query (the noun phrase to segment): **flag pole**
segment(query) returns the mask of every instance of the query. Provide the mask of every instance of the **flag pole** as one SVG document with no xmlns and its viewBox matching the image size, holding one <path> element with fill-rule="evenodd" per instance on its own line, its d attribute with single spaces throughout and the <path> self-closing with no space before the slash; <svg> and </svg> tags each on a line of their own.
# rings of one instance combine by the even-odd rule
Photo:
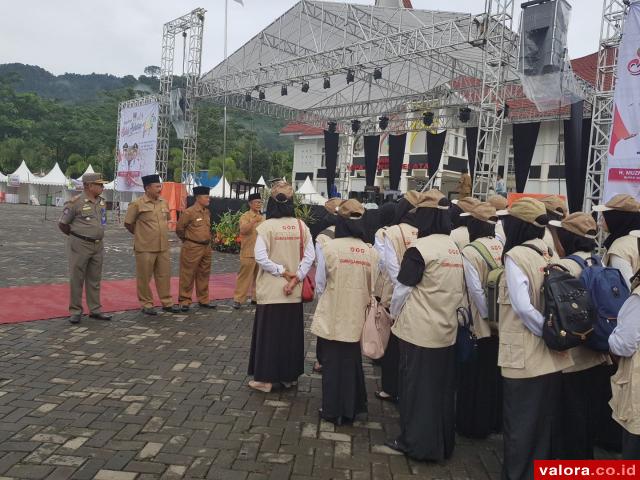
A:
<svg viewBox="0 0 640 480">
<path fill-rule="evenodd" d="M 225 84 L 224 107 L 223 134 L 223 148 L 222 171 L 222 178 L 223 184 L 222 186 L 223 198 L 226 198 L 226 188 L 225 167 L 226 161 L 227 139 L 227 91 L 228 79 L 226 74 L 225 76 Z M 228 38 L 228 0 L 225 0 L 225 14 L 224 37 L 224 53 L 226 73 L 228 74 L 229 67 L 228 66 L 228 52 L 227 48 Z"/>
</svg>

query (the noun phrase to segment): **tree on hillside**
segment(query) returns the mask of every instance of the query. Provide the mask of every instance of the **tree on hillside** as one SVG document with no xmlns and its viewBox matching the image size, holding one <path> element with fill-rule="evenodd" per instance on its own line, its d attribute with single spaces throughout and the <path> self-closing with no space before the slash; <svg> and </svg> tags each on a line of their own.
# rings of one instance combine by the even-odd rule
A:
<svg viewBox="0 0 640 480">
<path fill-rule="evenodd" d="M 224 175 L 227 181 L 231 182 L 245 179 L 244 173 L 237 167 L 236 163 L 233 159 L 228 157 L 225 162 L 225 170 Z M 210 160 L 209 163 L 209 172 L 210 176 L 217 176 L 222 177 L 222 157 L 217 157 Z"/>
<path fill-rule="evenodd" d="M 159 66 L 151 65 L 144 68 L 144 75 L 155 78 L 159 77 L 161 72 L 161 68 Z"/>
<path fill-rule="evenodd" d="M 72 153 L 69 157 L 67 161 L 67 167 L 65 173 L 66 177 L 76 178 L 83 174 L 89 164 L 86 159 L 76 153 Z"/>
</svg>

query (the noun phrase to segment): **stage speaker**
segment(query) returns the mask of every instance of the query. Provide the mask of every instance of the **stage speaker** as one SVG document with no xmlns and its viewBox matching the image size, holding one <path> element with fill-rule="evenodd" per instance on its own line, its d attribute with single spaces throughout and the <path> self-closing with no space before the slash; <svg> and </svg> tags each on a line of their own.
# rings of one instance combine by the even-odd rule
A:
<svg viewBox="0 0 640 480">
<path fill-rule="evenodd" d="M 567 43 L 567 31 L 571 6 L 566 0 L 536 0 L 523 3 L 522 8 L 520 55 L 521 71 L 527 76 L 538 76 L 563 70 L 566 55 Z"/>
</svg>

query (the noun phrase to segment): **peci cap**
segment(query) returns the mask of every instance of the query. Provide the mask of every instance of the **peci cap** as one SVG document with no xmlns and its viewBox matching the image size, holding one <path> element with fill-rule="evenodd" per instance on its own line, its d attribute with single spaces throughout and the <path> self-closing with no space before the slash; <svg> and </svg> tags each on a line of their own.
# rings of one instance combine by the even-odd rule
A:
<svg viewBox="0 0 640 480">
<path fill-rule="evenodd" d="M 546 207 L 541 201 L 528 197 L 523 197 L 512 204 L 508 210 L 502 210 L 495 213 L 499 216 L 504 216 L 508 215 L 512 216 L 537 227 L 545 227 L 548 222 Z"/>
<path fill-rule="evenodd" d="M 82 176 L 82 182 L 88 184 L 99 184 L 104 185 L 108 183 L 110 183 L 109 182 L 103 179 L 101 173 L 87 173 Z"/>
<path fill-rule="evenodd" d="M 467 213 L 476 206 L 482 202 L 474 197 L 463 197 L 465 198 L 453 200 L 452 203 L 460 208 L 463 212 Z"/>
<path fill-rule="evenodd" d="M 592 239 L 596 239 L 598 231 L 596 222 L 591 215 L 583 212 L 576 212 L 569 215 L 560 221 L 555 220 L 549 221 L 549 225 L 560 228 L 562 228 L 578 236 Z"/>
<path fill-rule="evenodd" d="M 208 196 L 210 192 L 210 188 L 206 186 L 197 186 L 193 188 L 193 195 L 195 196 L 202 195 L 206 195 Z"/>
<path fill-rule="evenodd" d="M 261 194 L 259 193 L 251 193 L 248 198 L 248 202 L 250 202 L 256 200 L 261 200 L 262 198 Z"/>
<path fill-rule="evenodd" d="M 568 210 L 565 201 L 560 197 L 556 195 L 549 195 L 539 199 L 545 206 L 547 212 L 552 213 L 559 216 L 563 218 L 567 216 Z"/>
<path fill-rule="evenodd" d="M 481 202 L 476 205 L 468 212 L 463 212 L 460 216 L 468 217 L 472 217 L 478 220 L 491 224 L 497 224 L 498 219 L 496 211 L 496 208 L 487 202 Z"/>
<path fill-rule="evenodd" d="M 157 174 L 154 174 L 150 175 L 142 176 L 141 178 L 144 187 L 156 183 L 161 183 L 160 176 Z"/>
<path fill-rule="evenodd" d="M 407 200 L 413 207 L 417 207 L 419 202 L 421 201 L 421 193 L 415 190 L 410 190 L 405 194 L 403 198 Z"/>
<path fill-rule="evenodd" d="M 497 211 L 506 209 L 508 206 L 508 202 L 506 198 L 501 195 L 491 195 L 487 200 L 487 202 L 493 206 Z"/>
<path fill-rule="evenodd" d="M 355 199 L 350 199 L 340 203 L 336 210 L 338 215 L 346 219 L 359 219 L 363 217 L 365 210 L 363 206 L 360 202 Z"/>
<path fill-rule="evenodd" d="M 598 205 L 593 208 L 593 211 L 597 212 L 601 212 L 615 210 L 625 212 L 633 213 L 640 212 L 640 203 L 634 199 L 631 195 L 625 194 L 616 195 L 603 205 Z"/>
<path fill-rule="evenodd" d="M 294 192 L 292 186 L 285 181 L 280 181 L 272 186 L 271 191 L 271 198 L 280 203 L 285 203 L 293 197 Z"/>
<path fill-rule="evenodd" d="M 327 211 L 328 212 L 333 215 L 337 215 L 337 211 L 339 206 L 344 202 L 341 198 L 336 197 L 330 199 L 326 202 L 325 202 L 324 206 Z"/>
<path fill-rule="evenodd" d="M 443 210 L 449 210 L 450 202 L 440 190 L 433 189 L 426 192 L 420 193 L 420 200 L 416 207 L 417 208 L 431 208 Z"/>
</svg>

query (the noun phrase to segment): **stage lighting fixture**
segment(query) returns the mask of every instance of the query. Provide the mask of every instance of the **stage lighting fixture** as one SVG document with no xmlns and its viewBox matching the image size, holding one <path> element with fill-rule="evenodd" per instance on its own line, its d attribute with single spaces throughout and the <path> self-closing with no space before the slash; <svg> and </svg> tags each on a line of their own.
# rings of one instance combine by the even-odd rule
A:
<svg viewBox="0 0 640 480">
<path fill-rule="evenodd" d="M 430 111 L 428 112 L 423 113 L 423 124 L 428 127 L 432 125 L 434 120 L 434 116 L 433 112 Z"/>
<path fill-rule="evenodd" d="M 354 119 L 353 121 L 352 119 L 351 126 L 352 131 L 355 135 L 360 129 L 361 125 L 361 121 L 356 119 Z"/>
<path fill-rule="evenodd" d="M 251 92 L 246 92 L 245 97 L 245 102 L 251 102 L 252 99 Z"/>
<path fill-rule="evenodd" d="M 288 90 L 286 85 L 282 85 L 281 90 L 281 96 L 287 96 L 288 94 Z"/>
<path fill-rule="evenodd" d="M 353 83 L 355 80 L 355 74 L 353 70 L 351 69 L 349 69 L 347 73 L 346 80 L 347 84 Z"/>
<path fill-rule="evenodd" d="M 380 68 L 375 68 L 373 72 L 373 78 L 374 80 L 378 80 L 382 78 L 382 69 Z"/>
<path fill-rule="evenodd" d="M 462 107 L 464 108 L 460 108 L 458 117 L 461 122 L 465 123 L 469 122 L 469 121 L 471 117 L 471 109 L 467 107 Z"/>
<path fill-rule="evenodd" d="M 309 83 L 308 81 L 304 81 L 302 84 L 301 90 L 303 93 L 307 93 L 309 90 Z"/>
<path fill-rule="evenodd" d="M 261 100 L 265 100 L 266 96 L 264 89 L 260 89 L 259 92 L 259 99 Z"/>
<path fill-rule="evenodd" d="M 336 133 L 337 123 L 333 121 L 329 121 L 331 122 L 328 122 L 328 131 L 331 133 Z"/>
<path fill-rule="evenodd" d="M 379 127 L 381 130 L 385 130 L 388 127 L 389 119 L 387 116 L 381 116 L 379 119 Z"/>
<path fill-rule="evenodd" d="M 324 77 L 323 84 L 323 88 L 326 89 L 330 88 L 331 86 L 330 77 Z"/>
<path fill-rule="evenodd" d="M 506 103 L 505 103 L 503 108 L 497 110 L 496 114 L 499 118 L 504 112 L 504 117 L 502 118 L 507 118 L 509 117 L 510 109 L 509 105 Z"/>
</svg>

